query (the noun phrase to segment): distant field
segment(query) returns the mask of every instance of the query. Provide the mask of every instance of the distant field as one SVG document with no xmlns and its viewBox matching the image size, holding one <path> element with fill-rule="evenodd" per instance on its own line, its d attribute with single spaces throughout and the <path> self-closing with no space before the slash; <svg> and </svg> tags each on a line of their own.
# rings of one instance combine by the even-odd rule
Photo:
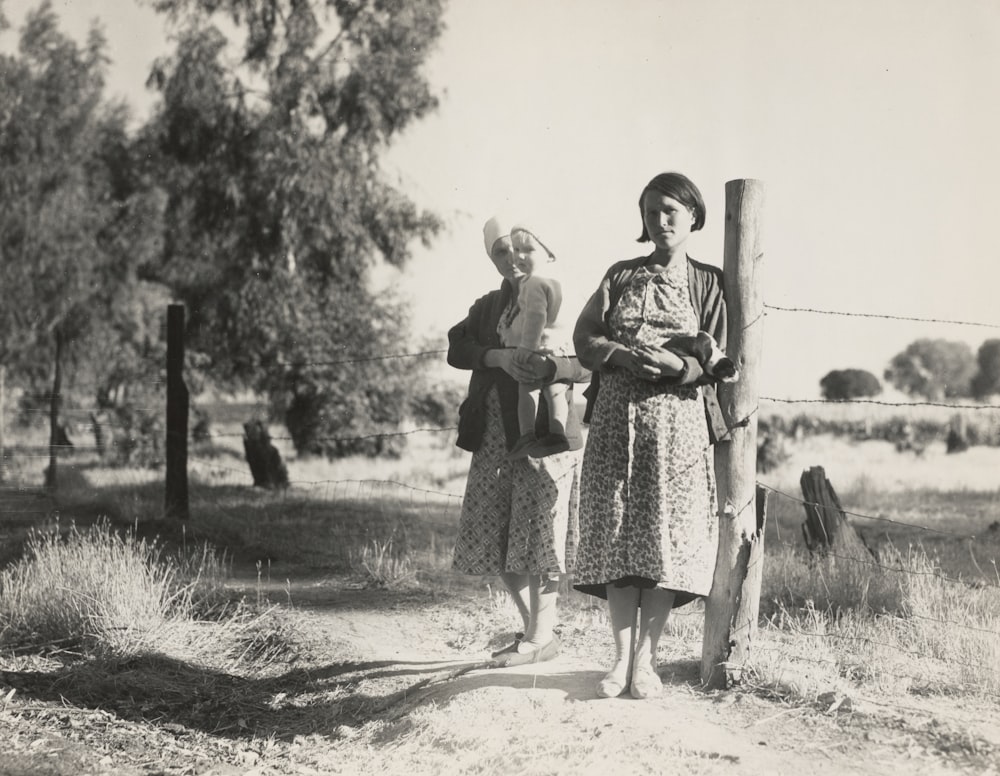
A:
<svg viewBox="0 0 1000 776">
<path fill-rule="evenodd" d="M 252 482 L 242 451 L 241 424 L 252 407 L 230 408 L 230 422 L 214 421 L 210 443 L 192 446 L 189 455 L 192 513 L 190 528 L 246 545 L 256 553 L 285 559 L 298 558 L 310 565 L 348 568 L 352 553 L 370 542 L 389 543 L 428 564 L 428 571 L 446 569 L 459 513 L 469 454 L 454 447 L 454 432 L 420 433 L 408 438 L 407 452 L 399 459 L 350 458 L 337 461 L 296 458 L 283 428 L 272 425 L 272 435 L 287 464 L 292 487 L 285 493 L 270 493 L 250 487 Z M 770 489 L 768 546 L 802 549 L 801 526 L 804 516 L 799 479 L 805 468 L 822 466 L 855 525 L 871 542 L 920 543 L 937 553 L 951 573 L 980 578 L 993 573 L 993 565 L 1000 557 L 1000 516 L 1000 447 L 975 446 L 960 454 L 946 455 L 944 440 L 931 440 L 921 452 L 898 452 L 891 442 L 822 434 L 785 442 L 787 457 L 776 469 L 758 477 Z M 78 453 L 61 458 L 59 506 L 62 516 L 81 516 L 88 510 L 115 513 L 125 521 L 148 520 L 163 509 L 163 469 L 111 469 L 100 466 L 91 453 Z M 806 406 L 766 403 L 760 408 L 763 419 L 777 413 L 792 419 L 806 408 L 810 417 L 831 421 L 883 420 L 900 416 L 901 408 L 859 404 Z M 16 458 L 10 474 L 29 485 L 40 486 L 47 457 Z M 910 407 L 904 413 L 915 421 L 947 422 L 955 411 L 938 407 Z M 983 424 L 1000 422 L 1000 412 L 982 411 L 974 417 Z M 16 454 L 18 439 L 10 440 Z"/>
</svg>

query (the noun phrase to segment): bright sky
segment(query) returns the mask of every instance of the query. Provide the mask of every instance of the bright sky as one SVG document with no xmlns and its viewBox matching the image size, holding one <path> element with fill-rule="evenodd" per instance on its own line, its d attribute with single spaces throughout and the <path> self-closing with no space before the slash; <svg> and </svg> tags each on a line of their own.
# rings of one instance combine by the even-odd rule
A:
<svg viewBox="0 0 1000 776">
<path fill-rule="evenodd" d="M 573 318 L 610 263 L 647 252 L 634 241 L 640 228 L 636 198 L 646 181 L 658 172 L 678 169 L 702 188 L 708 208 L 708 225 L 688 243 L 692 257 L 722 266 L 724 183 L 735 178 L 757 178 L 765 183 L 763 297 L 770 305 L 992 323 L 996 329 L 770 311 L 765 320 L 763 396 L 816 398 L 819 379 L 830 369 L 856 367 L 881 375 L 889 359 L 917 337 L 938 337 L 978 344 L 1000 334 L 994 225 L 1000 208 L 1000 109 L 1000 2 L 993 0 L 679 0 L 669 3 L 658 0 L 451 0 L 446 31 L 427 70 L 442 103 L 439 112 L 410 129 L 386 159 L 386 166 L 418 203 L 444 217 L 448 228 L 429 251 L 421 248 L 401 280 L 414 302 L 416 328 L 433 336 L 461 318 L 474 298 L 499 284 L 482 248 L 481 223 L 499 208 L 527 220 L 556 253 L 566 295 L 562 314 Z M 133 0 L 58 0 L 53 4 L 70 32 L 80 30 L 96 15 L 106 28 L 113 65 L 109 89 L 131 101 L 140 117 L 153 99 L 143 88 L 151 59 L 167 50 L 162 20 Z M 30 0 L 5 0 L 5 11 L 16 26 Z"/>
</svg>

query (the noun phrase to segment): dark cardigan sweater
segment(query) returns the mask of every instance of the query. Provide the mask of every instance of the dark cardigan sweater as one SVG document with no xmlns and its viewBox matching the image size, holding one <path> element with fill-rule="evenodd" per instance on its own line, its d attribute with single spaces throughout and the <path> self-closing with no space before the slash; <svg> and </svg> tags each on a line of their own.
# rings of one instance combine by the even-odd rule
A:
<svg viewBox="0 0 1000 776">
<path fill-rule="evenodd" d="M 507 448 L 511 448 L 519 437 L 518 407 L 518 383 L 502 369 L 485 367 L 484 358 L 488 350 L 502 348 L 497 328 L 501 317 L 511 301 L 515 289 L 505 279 L 500 288 L 480 298 L 472 305 L 466 318 L 449 330 L 448 364 L 457 369 L 472 370 L 467 397 L 459 409 L 458 447 L 474 452 L 481 446 L 485 430 L 486 396 L 495 386 L 499 397 Z M 572 451 L 580 448 L 583 444 L 581 424 L 573 398 L 573 383 L 590 381 L 590 372 L 574 357 L 549 357 L 555 365 L 555 374 L 546 382 L 569 382 L 566 398 L 570 408 L 565 431 Z M 548 410 L 543 396 L 539 404 L 536 432 L 543 436 L 548 430 Z"/>
<path fill-rule="evenodd" d="M 608 318 L 626 288 L 639 269 L 649 260 L 648 256 L 618 262 L 610 267 L 597 290 L 586 304 L 577 322 L 574 333 L 574 346 L 581 363 L 595 372 L 589 389 L 584 393 L 587 397 L 587 409 L 584 420 L 588 422 L 599 387 L 600 371 L 611 369 L 607 362 L 612 352 L 622 346 L 610 337 Z M 712 335 L 723 351 L 726 346 L 727 324 L 721 269 L 688 258 L 688 283 L 690 299 L 701 330 Z M 702 385 L 710 439 L 714 444 L 728 437 L 728 429 L 716 396 L 714 383 L 704 372 L 695 357 L 683 357 L 685 368 L 679 377 L 664 378 L 663 382 L 675 385 Z"/>
</svg>

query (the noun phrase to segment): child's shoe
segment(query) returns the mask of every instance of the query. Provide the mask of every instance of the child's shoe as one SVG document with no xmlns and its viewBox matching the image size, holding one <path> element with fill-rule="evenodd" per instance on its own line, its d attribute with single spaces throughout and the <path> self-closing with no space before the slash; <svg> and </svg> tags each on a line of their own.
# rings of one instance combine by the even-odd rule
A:
<svg viewBox="0 0 1000 776">
<path fill-rule="evenodd" d="M 522 435 L 517 441 L 513 447 L 506 456 L 506 460 L 513 461 L 528 457 L 529 452 L 538 441 L 534 432 L 529 432 Z"/>
<path fill-rule="evenodd" d="M 566 435 L 558 432 L 551 432 L 539 439 L 529 449 L 528 455 L 533 458 L 540 458 L 568 451 L 570 446 Z"/>
</svg>

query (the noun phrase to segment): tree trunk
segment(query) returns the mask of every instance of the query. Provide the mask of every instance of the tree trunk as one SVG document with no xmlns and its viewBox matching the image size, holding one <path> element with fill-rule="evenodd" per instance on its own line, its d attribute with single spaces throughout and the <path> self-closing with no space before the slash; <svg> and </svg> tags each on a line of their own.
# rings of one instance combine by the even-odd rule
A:
<svg viewBox="0 0 1000 776">
<path fill-rule="evenodd" d="M 5 419 L 6 397 L 5 386 L 6 366 L 0 364 L 0 483 L 3 483 L 5 478 L 6 459 L 5 442 Z"/>
<path fill-rule="evenodd" d="M 50 400 L 50 427 L 49 464 L 45 472 L 45 487 L 50 491 L 55 491 L 57 486 L 57 469 L 58 449 L 61 439 L 59 420 L 61 404 L 61 363 L 63 347 L 63 337 L 61 331 L 57 326 L 54 337 L 55 341 L 54 369 L 53 382 Z"/>
<path fill-rule="evenodd" d="M 803 472 L 800 481 L 805 503 L 806 519 L 802 526 L 803 536 L 810 553 L 823 556 L 830 554 L 854 559 L 872 557 L 872 552 L 850 524 L 837 496 L 822 467 L 815 466 Z"/>
<path fill-rule="evenodd" d="M 289 484 L 287 470 L 281 459 L 280 454 L 271 442 L 266 426 L 260 421 L 255 420 L 244 424 L 245 434 L 243 440 L 246 459 L 249 465 L 255 486 L 270 489 L 287 488 Z"/>
<path fill-rule="evenodd" d="M 189 393 L 183 376 L 184 352 L 185 307 L 179 304 L 170 304 L 167 311 L 167 384 L 165 457 L 166 461 L 165 492 L 165 515 L 169 518 L 187 519 L 189 515 L 189 500 L 187 470 L 187 447 L 189 404 Z"/>
</svg>

